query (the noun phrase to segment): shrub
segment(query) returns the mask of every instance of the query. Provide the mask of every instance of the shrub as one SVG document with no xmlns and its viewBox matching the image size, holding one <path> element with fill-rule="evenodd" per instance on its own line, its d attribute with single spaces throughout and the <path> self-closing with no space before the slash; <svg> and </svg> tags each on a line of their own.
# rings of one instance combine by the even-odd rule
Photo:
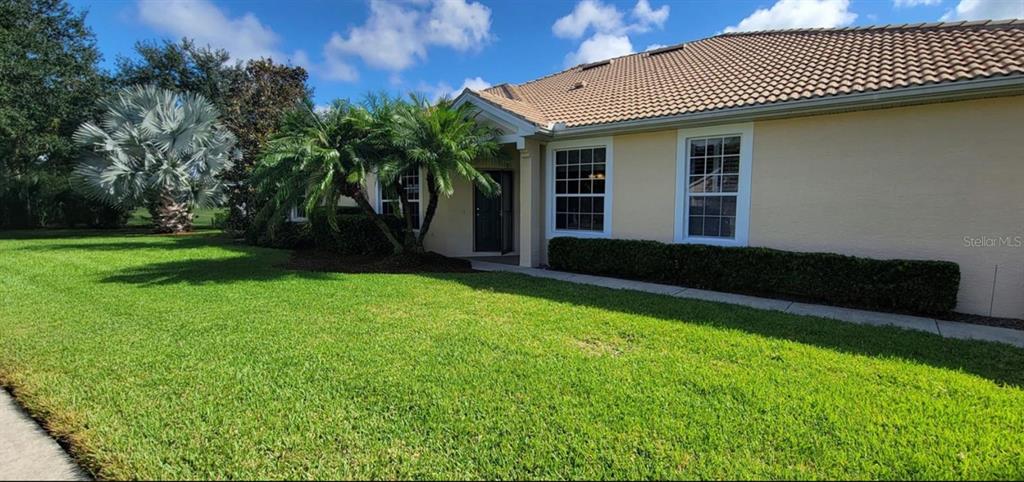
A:
<svg viewBox="0 0 1024 482">
<path fill-rule="evenodd" d="M 549 262 L 553 269 L 668 283 L 695 288 L 806 300 L 857 308 L 934 315 L 947 314 L 955 308 L 960 279 L 959 266 L 951 261 L 881 260 L 826 253 L 801 253 L 762 248 L 736 248 L 683 244 L 670 245 L 651 241 L 555 238 L 549 244 Z"/>
<path fill-rule="evenodd" d="M 312 230 L 313 242 L 317 248 L 345 255 L 386 255 L 392 253 L 392 246 L 380 230 L 359 208 L 342 207 L 337 210 L 337 230 L 333 230 L 326 219 L 326 212 L 322 209 L 315 210 L 311 215 L 309 224 Z M 385 216 L 383 218 L 393 232 L 401 232 L 403 221 L 397 217 Z"/>
</svg>

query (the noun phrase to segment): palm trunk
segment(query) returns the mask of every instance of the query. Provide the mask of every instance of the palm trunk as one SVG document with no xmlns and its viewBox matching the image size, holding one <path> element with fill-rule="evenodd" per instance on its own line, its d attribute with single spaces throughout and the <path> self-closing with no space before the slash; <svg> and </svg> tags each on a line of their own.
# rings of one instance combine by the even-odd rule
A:
<svg viewBox="0 0 1024 482">
<path fill-rule="evenodd" d="M 366 216 L 380 229 L 392 246 L 393 250 L 393 254 L 400 254 L 404 252 L 405 248 L 403 244 L 395 237 L 388 226 L 376 212 L 370 204 L 364 193 L 363 189 L 359 188 L 351 192 L 351 197 L 355 200 L 357 204 L 363 211 Z"/>
<path fill-rule="evenodd" d="M 421 221 L 421 223 L 418 242 L 421 247 L 423 245 L 426 235 L 429 230 L 432 220 L 435 215 L 438 203 L 439 194 L 436 182 L 432 174 L 428 173 L 427 178 L 427 183 L 429 198 L 427 208 Z"/>
<path fill-rule="evenodd" d="M 149 208 L 150 213 L 153 219 L 154 227 L 154 231 L 158 233 L 177 233 L 188 232 L 192 230 L 193 214 L 186 204 L 177 202 L 172 194 L 168 191 L 164 191 L 160 196 L 157 202 L 151 204 Z"/>
<path fill-rule="evenodd" d="M 422 245 L 416 235 L 413 224 L 413 219 L 412 206 L 406 194 L 406 187 L 400 180 L 396 180 L 395 184 L 403 217 L 405 223 L 405 227 L 403 235 L 405 244 L 407 249 L 413 252 L 422 253 L 423 249 Z"/>
</svg>

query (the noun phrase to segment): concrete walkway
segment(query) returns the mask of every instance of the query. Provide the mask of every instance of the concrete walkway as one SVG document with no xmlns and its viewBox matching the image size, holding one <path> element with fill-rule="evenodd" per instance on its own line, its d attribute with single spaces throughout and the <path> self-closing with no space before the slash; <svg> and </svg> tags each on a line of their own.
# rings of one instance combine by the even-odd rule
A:
<svg viewBox="0 0 1024 482">
<path fill-rule="evenodd" d="M 6 390 L 0 388 L 0 480 L 89 480 L 85 473 L 73 462 L 66 452 L 20 407 Z"/>
<path fill-rule="evenodd" d="M 889 325 L 905 329 L 923 331 L 949 338 L 982 340 L 1004 343 L 1024 348 L 1024 331 L 934 319 L 930 318 L 793 302 L 782 300 L 687 288 L 675 286 L 572 273 L 471 260 L 474 269 L 482 271 L 502 271 L 616 289 L 625 289 L 684 298 L 733 304 L 800 315 L 814 316 L 867 325 Z"/>
</svg>

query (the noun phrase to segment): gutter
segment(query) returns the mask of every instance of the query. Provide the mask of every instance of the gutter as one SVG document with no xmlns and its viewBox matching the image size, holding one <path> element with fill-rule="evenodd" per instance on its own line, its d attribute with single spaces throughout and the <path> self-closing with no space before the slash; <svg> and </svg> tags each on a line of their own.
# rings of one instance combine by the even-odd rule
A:
<svg viewBox="0 0 1024 482">
<path fill-rule="evenodd" d="M 976 98 L 1024 94 L 1024 74 L 900 88 L 877 92 L 867 92 L 819 98 L 684 114 L 576 127 L 566 127 L 560 123 L 553 126 L 547 138 L 568 139 L 580 137 L 650 131 L 687 126 L 692 127 L 717 124 L 763 120 L 921 104 L 944 101 L 964 100 Z"/>
</svg>

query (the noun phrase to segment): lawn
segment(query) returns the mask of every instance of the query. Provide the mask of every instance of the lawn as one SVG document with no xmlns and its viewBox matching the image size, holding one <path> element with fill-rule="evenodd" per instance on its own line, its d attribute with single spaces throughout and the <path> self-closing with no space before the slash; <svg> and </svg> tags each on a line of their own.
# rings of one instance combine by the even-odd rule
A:
<svg viewBox="0 0 1024 482">
<path fill-rule="evenodd" d="M 69 442 L 77 459 L 98 477 L 122 479 L 275 478 L 1016 478 L 1024 477 L 1024 350 L 988 343 L 950 340 L 926 334 L 496 273 L 420 275 L 312 273 L 280 268 L 290 253 L 235 245 L 210 232 L 188 236 L 157 236 L 127 233 L 64 233 L 0 232 L 0 378 L 35 415 L 46 420 L 51 431 Z"/>
</svg>

